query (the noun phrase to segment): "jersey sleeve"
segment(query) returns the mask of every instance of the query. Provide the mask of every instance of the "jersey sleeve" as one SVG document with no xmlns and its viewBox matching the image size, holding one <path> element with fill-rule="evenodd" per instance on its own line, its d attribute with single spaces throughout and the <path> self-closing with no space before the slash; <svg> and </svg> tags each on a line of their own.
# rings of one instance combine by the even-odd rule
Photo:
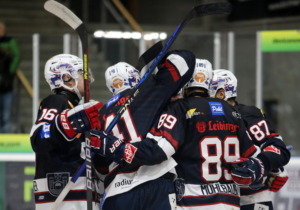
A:
<svg viewBox="0 0 300 210">
<path fill-rule="evenodd" d="M 134 146 L 138 148 L 134 158 L 134 161 L 139 164 L 150 165 L 158 164 L 165 160 L 169 159 L 176 151 L 182 142 L 184 138 L 184 132 L 182 132 L 185 128 L 184 120 L 182 118 L 184 115 L 180 111 L 174 101 L 174 103 L 169 106 L 167 110 L 162 113 L 153 127 L 148 133 L 146 138 L 141 142 L 133 143 Z"/>
<path fill-rule="evenodd" d="M 256 155 L 258 151 L 257 152 L 257 147 L 255 147 L 251 138 L 247 130 L 243 120 L 242 120 L 240 115 L 236 115 L 238 116 L 238 137 L 240 141 L 240 153 L 241 157 L 245 157 L 245 158 Z"/>
<path fill-rule="evenodd" d="M 193 74 L 195 66 L 195 57 L 193 53 L 189 51 L 183 50 L 176 50 L 169 52 L 165 57 L 162 62 L 158 67 L 158 71 L 155 77 L 165 88 L 165 92 L 172 92 L 172 95 L 177 94 L 180 89 L 189 81 Z"/>
<path fill-rule="evenodd" d="M 63 111 L 63 110 L 71 108 L 71 105 L 65 97 L 61 95 L 50 95 L 41 102 L 38 113 L 36 121 L 31 130 L 30 137 L 33 150 L 37 153 L 43 153 L 48 151 L 55 147 L 57 148 L 61 147 L 62 151 L 66 145 L 67 141 L 64 141 L 60 133 L 57 129 L 55 123 L 55 117 Z"/>
<path fill-rule="evenodd" d="M 290 153 L 285 144 L 281 136 L 274 129 L 262 110 L 257 108 L 253 106 L 243 106 L 241 109 L 242 116 L 244 121 L 247 126 L 247 129 L 255 145 L 259 146 L 262 152 L 258 156 L 263 162 L 265 166 L 266 170 L 270 171 L 271 170 L 279 168 L 285 165 L 289 162 L 290 158 Z"/>
</svg>

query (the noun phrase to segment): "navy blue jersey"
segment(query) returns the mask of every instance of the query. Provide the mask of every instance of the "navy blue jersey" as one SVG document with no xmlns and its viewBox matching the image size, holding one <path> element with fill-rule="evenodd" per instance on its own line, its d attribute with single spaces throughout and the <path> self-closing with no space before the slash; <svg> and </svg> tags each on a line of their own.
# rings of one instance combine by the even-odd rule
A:
<svg viewBox="0 0 300 210">
<path fill-rule="evenodd" d="M 190 51 L 172 51 L 166 56 L 167 58 L 162 64 L 158 66 L 158 72 L 154 75 L 152 75 L 140 85 L 138 94 L 117 123 L 112 130 L 112 134 L 122 139 L 126 142 L 134 143 L 143 140 L 160 113 L 169 101 L 171 96 L 176 94 L 189 80 L 192 76 L 195 64 L 195 57 Z M 140 178 L 140 175 L 147 172 L 148 168 L 144 166 L 142 167 L 138 164 L 128 164 L 122 163 L 112 168 L 105 179 L 105 185 L 107 196 L 110 196 L 124 192 L 129 190 L 136 186 L 152 179 L 158 178 L 161 175 L 158 173 L 153 176 L 149 176 L 146 178 Z M 128 97 L 128 90 L 121 93 L 116 100 L 114 97 L 113 101 L 118 101 L 114 103 L 110 100 L 100 111 L 101 129 L 106 129 L 115 116 L 117 112 L 129 96 Z M 168 167 L 165 167 L 166 171 L 162 170 L 162 175 L 168 171 Z M 174 161 L 169 167 L 173 168 L 175 163 Z M 136 181 L 133 183 L 133 178 Z"/>
<path fill-rule="evenodd" d="M 263 160 L 264 164 L 268 171 L 279 168 L 287 164 L 290 158 L 290 153 L 283 141 L 281 136 L 277 133 L 268 120 L 265 116 L 262 110 L 254 106 L 247 106 L 242 104 L 238 104 L 235 108 L 240 112 L 244 121 L 248 131 L 253 141 L 253 143 L 261 148 L 262 154 L 258 157 Z M 252 190 L 248 188 L 241 188 L 241 195 L 246 195 L 255 194 L 268 188 L 269 187 L 265 186 L 257 190 Z"/>
<path fill-rule="evenodd" d="M 55 117 L 64 110 L 74 108 L 79 102 L 78 98 L 75 93 L 67 91 L 59 91 L 58 94 L 48 95 L 40 104 L 37 119 L 32 128 L 30 138 L 32 147 L 35 153 L 36 161 L 36 172 L 34 178 L 34 190 L 36 209 L 51 209 L 51 206 L 68 182 L 71 177 L 84 162 L 84 150 L 85 144 L 83 135 L 79 135 L 74 141 L 67 141 L 58 130 L 55 124 Z M 61 207 L 65 209 L 75 208 L 86 209 L 86 196 L 85 171 L 79 178 L 74 186 L 65 198 L 68 204 L 63 203 Z M 63 206 L 68 205 L 69 207 Z"/>
<path fill-rule="evenodd" d="M 239 186 L 233 182 L 230 173 L 230 163 L 241 157 L 248 157 L 254 154 L 256 150 L 247 132 L 240 115 L 235 109 L 222 100 L 210 98 L 189 97 L 177 101 L 168 106 L 167 110 L 162 113 L 155 127 L 153 127 L 145 140 L 140 144 L 133 144 L 138 148 L 132 162 L 138 162 L 139 164 L 148 163 L 157 164 L 159 159 L 167 159 L 172 156 L 178 164 L 176 170 L 178 177 L 184 179 L 185 185 L 185 192 L 182 200 L 178 201 L 178 208 L 182 208 L 186 207 L 198 209 L 202 206 L 211 206 L 211 208 L 221 208 L 222 205 L 230 206 L 234 209 L 239 208 Z M 157 149 L 151 149 L 152 155 L 148 152 L 150 147 Z M 145 161 L 147 155 L 149 156 L 147 161 Z"/>
</svg>

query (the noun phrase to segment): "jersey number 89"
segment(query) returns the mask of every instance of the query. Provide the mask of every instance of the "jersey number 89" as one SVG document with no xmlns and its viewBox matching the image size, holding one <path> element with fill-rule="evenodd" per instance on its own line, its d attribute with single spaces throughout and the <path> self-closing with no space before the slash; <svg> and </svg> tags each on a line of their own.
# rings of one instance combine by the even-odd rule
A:
<svg viewBox="0 0 300 210">
<path fill-rule="evenodd" d="M 200 172 L 202 177 L 208 182 L 216 182 L 220 180 L 223 175 L 226 180 L 232 180 L 231 176 L 228 169 L 224 168 L 222 163 L 228 164 L 234 161 L 240 157 L 239 145 L 239 141 L 237 137 L 234 136 L 230 137 L 226 137 L 223 142 L 219 137 L 205 137 L 199 142 L 200 156 L 204 159 L 202 163 L 200 163 Z"/>
</svg>

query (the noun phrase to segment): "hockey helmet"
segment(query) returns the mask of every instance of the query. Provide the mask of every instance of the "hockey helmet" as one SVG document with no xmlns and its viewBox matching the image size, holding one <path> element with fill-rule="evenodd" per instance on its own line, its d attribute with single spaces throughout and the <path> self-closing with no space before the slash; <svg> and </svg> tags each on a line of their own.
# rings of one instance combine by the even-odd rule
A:
<svg viewBox="0 0 300 210">
<path fill-rule="evenodd" d="M 195 65 L 195 69 L 193 75 L 191 79 L 184 87 L 184 89 L 186 89 L 192 87 L 199 87 L 209 90 L 210 85 L 212 78 L 212 65 L 208 60 L 204 59 L 198 59 L 197 57 Z"/>
<path fill-rule="evenodd" d="M 225 93 L 225 99 L 223 100 L 228 100 L 228 99 L 233 97 L 237 97 L 237 80 L 233 73 L 231 71 L 223 69 L 218 69 L 220 70 L 214 70 L 213 73 L 213 77 L 211 85 L 210 92 L 211 97 L 215 97 L 216 94 L 219 89 L 224 89 Z"/>
<path fill-rule="evenodd" d="M 108 67 L 105 73 L 106 85 L 110 92 L 114 95 L 115 95 L 127 89 L 131 89 L 132 88 L 138 84 L 140 80 L 140 72 L 132 66 L 129 64 L 124 62 L 120 62 L 112 66 Z"/>
<path fill-rule="evenodd" d="M 53 91 L 58 88 L 62 87 L 69 90 L 74 90 L 80 99 L 81 97 L 77 87 L 78 83 L 79 70 L 83 72 L 83 61 L 79 57 L 69 54 L 60 54 L 51 58 L 46 62 L 44 72 L 45 78 L 51 89 Z M 75 81 L 75 85 L 72 87 L 65 85 L 65 81 L 66 83 L 72 79 L 76 80 Z M 93 78 L 90 72 L 90 82 L 93 82 Z"/>
</svg>

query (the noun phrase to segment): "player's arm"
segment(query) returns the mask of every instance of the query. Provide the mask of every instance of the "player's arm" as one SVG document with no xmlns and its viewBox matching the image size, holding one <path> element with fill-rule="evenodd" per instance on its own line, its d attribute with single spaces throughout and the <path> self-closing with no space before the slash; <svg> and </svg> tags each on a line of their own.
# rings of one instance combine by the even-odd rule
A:
<svg viewBox="0 0 300 210">
<path fill-rule="evenodd" d="M 247 152 L 242 153 L 242 157 L 233 162 L 233 166 L 234 168 L 231 173 L 233 180 L 237 183 L 241 185 L 248 185 L 253 188 L 258 188 L 264 186 L 263 180 L 264 181 L 263 177 L 267 176 L 269 173 L 277 167 L 276 163 L 281 162 L 280 160 L 272 160 L 278 154 L 279 156 L 280 150 L 275 148 L 273 145 L 270 145 L 266 151 L 259 149 L 254 153 L 251 154 Z M 247 138 L 250 137 L 247 130 L 244 132 L 248 135 L 244 135 L 242 143 L 242 147 L 241 151 L 243 151 L 243 148 L 248 148 L 247 144 L 249 144 Z M 280 181 L 284 181 L 285 178 L 281 179 L 277 179 Z M 242 124 L 240 128 L 244 129 Z M 245 150 L 249 152 L 249 149 Z M 273 153 L 278 153 L 274 155 Z M 273 183 L 278 183 L 277 181 Z M 289 160 L 289 155 L 288 157 Z"/>
<path fill-rule="evenodd" d="M 98 108 L 103 104 L 95 102 L 83 104 L 76 107 L 72 109 L 67 105 L 63 102 L 59 101 L 47 100 L 42 102 L 38 115 L 36 123 L 32 128 L 30 136 L 31 136 L 31 143 L 33 148 L 35 152 L 43 152 L 48 151 L 54 148 L 58 145 L 62 145 L 66 142 L 69 142 L 75 139 L 78 134 L 89 130 L 95 128 L 99 125 L 98 114 Z M 48 103 L 52 101 L 54 103 Z"/>
<path fill-rule="evenodd" d="M 290 153 L 283 141 L 282 137 L 275 131 L 266 117 L 263 111 L 253 106 L 246 106 L 242 108 L 242 115 L 245 122 L 247 126 L 247 129 L 255 145 L 259 146 L 261 150 L 261 155 L 260 153 L 258 157 L 263 161 L 266 166 L 268 171 L 276 170 L 285 165 L 289 162 L 290 158 Z"/>
<path fill-rule="evenodd" d="M 173 50 L 166 54 L 158 66 L 158 71 L 155 76 L 158 83 L 157 84 L 164 86 L 164 92 L 170 91 L 175 94 L 189 81 L 193 74 L 195 66 L 195 56 L 192 52 L 185 50 Z M 169 94 L 164 94 L 167 95 Z"/>
<path fill-rule="evenodd" d="M 239 118 L 239 123 L 238 136 L 240 140 L 240 153 L 241 157 L 236 160 L 232 164 L 233 168 L 231 172 L 232 178 L 237 184 L 242 185 L 254 186 L 261 185 L 263 181 L 263 178 L 266 174 L 265 166 L 263 162 L 259 158 L 255 158 L 260 151 L 259 148 L 254 145 L 250 136 L 247 130 L 243 121 Z"/>
<path fill-rule="evenodd" d="M 103 156 L 112 157 L 114 161 L 119 162 L 123 160 L 129 164 L 150 165 L 158 164 L 166 160 L 174 154 L 178 147 L 179 142 L 175 139 L 183 139 L 184 132 L 177 132 L 183 130 L 181 123 L 183 121 L 177 119 L 174 115 L 164 112 L 160 117 L 156 124 L 147 135 L 146 139 L 140 142 L 131 143 L 124 143 L 124 141 L 102 131 L 91 131 L 91 144 L 96 148 L 97 153 Z"/>
</svg>

